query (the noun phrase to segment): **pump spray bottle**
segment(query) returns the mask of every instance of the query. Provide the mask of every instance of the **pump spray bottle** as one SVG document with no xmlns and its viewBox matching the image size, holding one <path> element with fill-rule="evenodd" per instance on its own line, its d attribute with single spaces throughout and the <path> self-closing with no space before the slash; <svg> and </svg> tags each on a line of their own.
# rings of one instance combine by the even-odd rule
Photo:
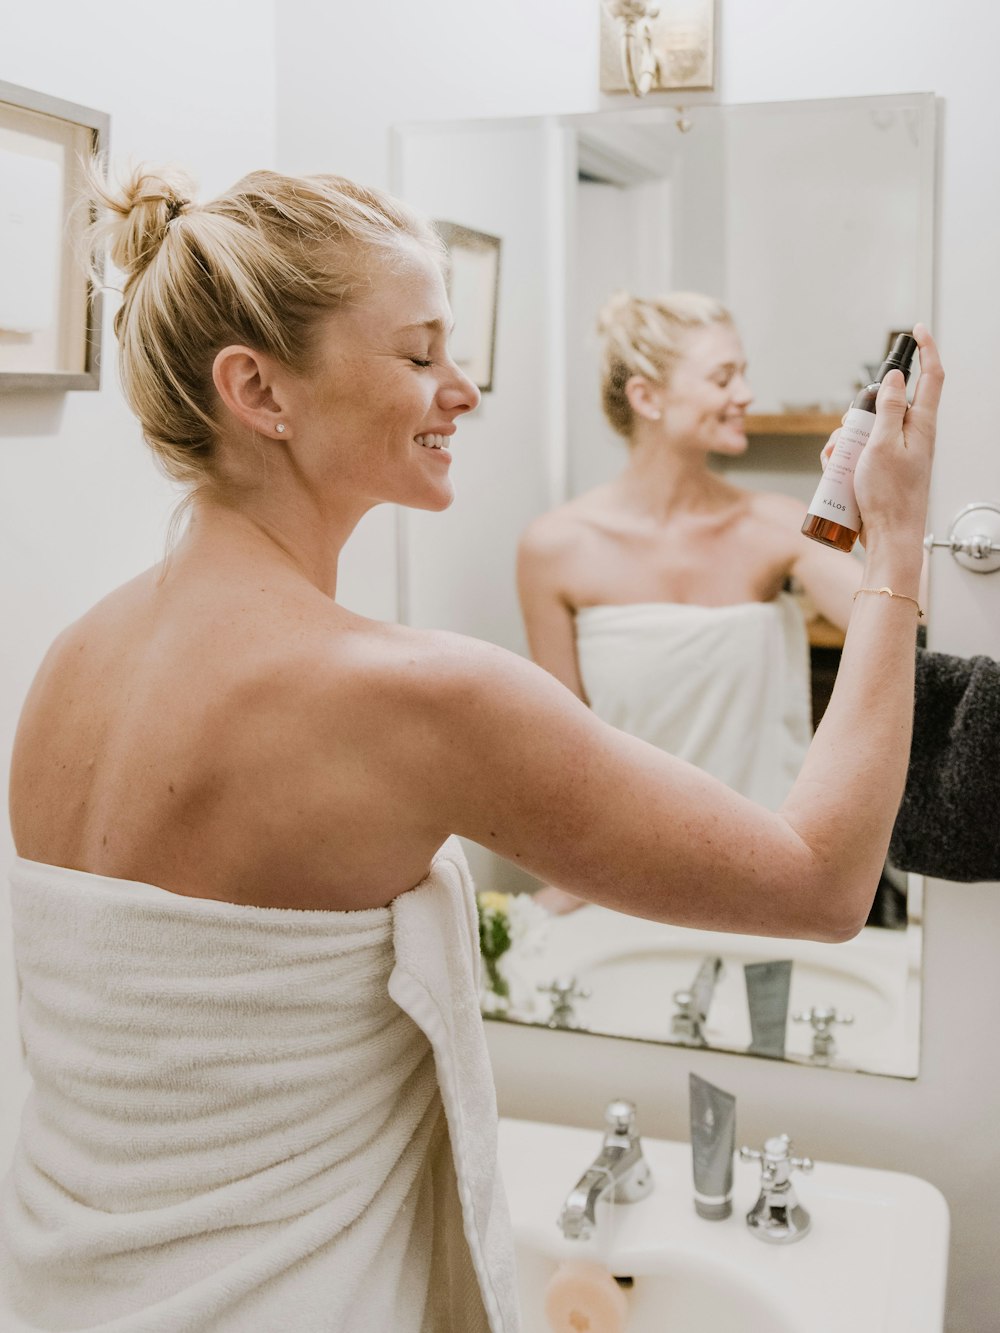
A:
<svg viewBox="0 0 1000 1333">
<path fill-rule="evenodd" d="M 917 341 L 910 335 L 901 333 L 895 340 L 891 350 L 879 369 L 876 379 L 859 393 L 849 409 L 824 473 L 807 512 L 801 531 L 807 537 L 846 553 L 852 550 L 862 525 L 854 490 L 855 468 L 875 422 L 875 402 L 882 379 L 891 369 L 899 369 L 908 380 Z"/>
</svg>

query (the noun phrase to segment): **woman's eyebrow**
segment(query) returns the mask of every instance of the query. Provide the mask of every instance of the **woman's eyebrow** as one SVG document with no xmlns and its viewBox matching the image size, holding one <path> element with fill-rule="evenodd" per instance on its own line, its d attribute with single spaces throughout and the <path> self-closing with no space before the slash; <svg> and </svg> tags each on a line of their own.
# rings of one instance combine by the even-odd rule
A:
<svg viewBox="0 0 1000 1333">
<path fill-rule="evenodd" d="M 433 331 L 438 331 L 450 334 L 454 329 L 454 323 L 445 324 L 443 320 L 439 318 L 433 318 L 427 320 L 414 322 L 401 327 L 401 332 L 405 332 L 413 329 L 429 329 Z"/>
</svg>

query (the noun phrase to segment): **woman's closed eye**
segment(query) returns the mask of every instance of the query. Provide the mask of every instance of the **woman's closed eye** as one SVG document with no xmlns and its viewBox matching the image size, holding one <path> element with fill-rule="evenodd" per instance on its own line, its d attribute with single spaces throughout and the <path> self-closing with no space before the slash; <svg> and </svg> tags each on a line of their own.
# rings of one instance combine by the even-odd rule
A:
<svg viewBox="0 0 1000 1333">
<path fill-rule="evenodd" d="M 415 365 L 423 368 L 427 368 L 433 365 L 433 360 L 414 356 L 412 356 L 408 359 Z"/>
</svg>

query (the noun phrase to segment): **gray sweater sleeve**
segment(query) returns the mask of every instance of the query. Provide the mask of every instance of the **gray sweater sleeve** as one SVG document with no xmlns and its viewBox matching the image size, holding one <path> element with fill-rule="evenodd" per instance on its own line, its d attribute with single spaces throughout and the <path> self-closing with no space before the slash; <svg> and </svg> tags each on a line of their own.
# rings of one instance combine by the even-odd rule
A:
<svg viewBox="0 0 1000 1333">
<path fill-rule="evenodd" d="M 967 659 L 918 649 L 913 742 L 905 791 L 889 848 L 890 859 L 902 870 L 963 882 L 1000 880 L 1000 662 L 983 655 Z"/>
</svg>

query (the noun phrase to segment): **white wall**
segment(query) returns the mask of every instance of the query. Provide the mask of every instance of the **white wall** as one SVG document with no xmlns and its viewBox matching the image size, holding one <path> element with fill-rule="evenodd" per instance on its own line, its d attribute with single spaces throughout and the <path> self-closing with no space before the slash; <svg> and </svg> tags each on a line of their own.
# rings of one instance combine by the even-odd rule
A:
<svg viewBox="0 0 1000 1333">
<path fill-rule="evenodd" d="M 92 6 L 35 0 L 4 31 L 0 77 L 112 112 L 116 150 L 189 162 L 210 191 L 250 167 L 272 161 L 277 105 L 277 164 L 288 169 L 334 169 L 378 185 L 388 181 L 387 130 L 392 123 L 411 120 L 597 110 L 597 0 L 436 1 L 433 5 L 350 6 L 325 0 L 282 0 L 276 27 L 270 0 L 144 7 L 108 0 Z M 731 102 L 929 90 L 944 97 L 937 328 L 950 366 L 932 520 L 938 529 L 968 500 L 1000 498 L 1000 465 L 987 393 L 1000 352 L 994 309 L 1000 286 L 1000 251 L 993 236 L 1000 184 L 988 128 L 994 121 L 994 54 L 1000 41 L 1000 13 L 969 0 L 849 1 L 826 7 L 787 0 L 723 0 L 721 94 Z M 995 1197 L 1000 1187 L 1000 1079 L 994 1023 L 1000 1011 L 1000 898 L 995 887 L 932 886 L 928 898 L 923 1065 L 917 1083 L 836 1074 L 704 1053 L 696 1067 L 739 1096 L 740 1136 L 754 1141 L 785 1128 L 814 1156 L 912 1171 L 937 1183 L 951 1203 L 954 1233 L 949 1328 L 957 1333 L 988 1333 L 1000 1304 L 1000 1278 L 995 1265 Z M 0 670 L 0 750 L 6 756 L 23 691 L 43 649 L 57 629 L 103 591 L 157 557 L 170 496 L 152 472 L 110 378 L 102 394 L 4 400 L 0 409 L 0 536 L 5 644 Z M 606 1099 L 624 1093 L 638 1100 L 646 1132 L 685 1138 L 686 1074 L 694 1060 L 676 1049 L 490 1026 L 502 1111 L 598 1126 Z M 975 579 L 935 555 L 935 645 L 946 650 L 1000 652 L 1000 579 Z M 387 510 L 364 528 L 347 581 L 347 601 L 375 614 L 393 614 L 395 566 L 392 517 Z M 6 1157 L 19 1090 L 5 1083 L 0 1136 Z M 3 1071 L 14 1068 L 12 1007 L 3 1005 Z"/>
<path fill-rule="evenodd" d="M 5 810 L 9 754 L 21 702 L 42 655 L 57 632 L 100 597 L 159 558 L 175 494 L 156 471 L 118 388 L 112 337 L 107 336 L 102 390 L 64 395 L 27 393 L 0 395 L 0 622 L 3 639 L 0 668 L 0 785 Z M 184 164 L 207 194 L 216 193 L 250 169 L 273 164 L 275 134 L 273 0 L 219 0 L 213 5 L 176 0 L 166 9 L 105 0 L 98 5 L 46 1 L 18 7 L 17 20 L 6 22 L 0 53 L 0 79 L 111 113 L 112 157 Z M 7 1162 L 25 1089 L 15 1028 L 7 894 L 0 897 L 0 1157 Z M 14 854 L 6 819 L 0 822 L 0 864 L 7 866 Z"/>
<path fill-rule="evenodd" d="M 993 62 L 1000 36 L 1000 13 L 969 0 L 952 3 L 851 0 L 825 7 L 793 0 L 722 0 L 721 92 L 724 102 L 751 102 L 927 90 L 944 97 L 936 327 L 950 368 L 933 505 L 936 529 L 972 498 L 1000 499 L 1000 452 L 994 447 L 987 392 L 1000 352 L 994 308 L 1000 288 L 1000 252 L 992 232 L 1000 203 L 1000 178 L 987 131 L 995 119 Z M 1000 938 L 1000 897 L 995 888 L 932 885 L 928 894 L 924 1046 L 921 1076 L 916 1083 L 830 1073 L 706 1053 L 697 1068 L 739 1095 L 741 1136 L 753 1140 L 784 1128 L 817 1157 L 879 1165 L 920 1174 L 940 1186 L 951 1204 L 954 1230 L 948 1328 L 964 1333 L 995 1329 L 1000 1283 L 995 1263 L 995 1197 L 1000 1189 L 1000 1140 L 991 1130 L 1000 1115 L 1000 1069 L 993 1030 L 1000 1007 L 1000 973 L 993 961 Z M 385 131 L 396 121 L 597 110 L 597 2 L 512 0 L 501 7 L 481 0 L 393 7 L 390 34 L 383 36 L 383 7 L 347 11 L 300 1 L 283 4 L 283 31 L 279 35 L 279 146 L 286 166 L 324 165 L 384 182 Z M 647 1132 L 685 1137 L 686 1073 L 693 1062 L 685 1052 L 611 1040 L 490 1025 L 502 1111 L 597 1126 L 605 1100 L 624 1093 L 638 1100 Z M 934 556 L 934 646 L 951 651 L 1000 653 L 1000 579 L 977 578 Z M 313 35 L 301 44 L 296 33 L 308 21 Z"/>
</svg>

